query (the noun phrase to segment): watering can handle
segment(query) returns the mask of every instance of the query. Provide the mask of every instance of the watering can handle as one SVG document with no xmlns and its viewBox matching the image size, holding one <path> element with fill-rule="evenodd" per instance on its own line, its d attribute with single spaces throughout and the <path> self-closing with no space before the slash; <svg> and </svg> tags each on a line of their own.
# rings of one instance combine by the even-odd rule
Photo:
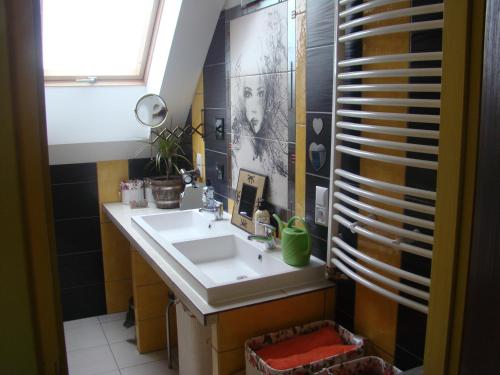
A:
<svg viewBox="0 0 500 375">
<path fill-rule="evenodd" d="M 291 228 L 296 220 L 300 221 L 302 223 L 307 234 L 308 242 L 308 249 L 309 255 L 311 252 L 311 238 L 308 226 L 306 222 L 303 217 L 298 216 L 294 216 L 288 221 L 287 225 L 290 229 Z"/>
</svg>

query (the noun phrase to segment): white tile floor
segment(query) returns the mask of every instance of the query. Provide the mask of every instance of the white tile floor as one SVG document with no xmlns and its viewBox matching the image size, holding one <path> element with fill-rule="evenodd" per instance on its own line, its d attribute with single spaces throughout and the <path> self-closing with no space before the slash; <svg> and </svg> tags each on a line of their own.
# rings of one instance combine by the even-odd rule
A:
<svg viewBox="0 0 500 375">
<path fill-rule="evenodd" d="M 165 351 L 143 354 L 138 353 L 135 343 L 127 341 L 135 339 L 135 327 L 125 328 L 123 324 L 125 313 L 120 313 L 65 322 L 64 326 L 69 372 L 70 375 L 178 375 L 177 370 L 168 369 Z"/>
</svg>

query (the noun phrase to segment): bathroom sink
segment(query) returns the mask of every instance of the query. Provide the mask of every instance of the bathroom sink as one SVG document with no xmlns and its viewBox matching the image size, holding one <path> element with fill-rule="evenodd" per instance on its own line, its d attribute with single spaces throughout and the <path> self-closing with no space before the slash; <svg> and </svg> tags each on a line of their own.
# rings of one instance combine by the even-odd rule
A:
<svg viewBox="0 0 500 375">
<path fill-rule="evenodd" d="M 137 225 L 162 248 L 159 253 L 207 303 L 214 305 L 222 304 L 231 301 L 249 298 L 324 280 L 324 262 L 312 256 L 309 266 L 304 267 L 292 267 L 283 262 L 280 249 L 270 251 L 264 250 L 264 245 L 247 239 L 248 234 L 230 224 L 229 220 L 214 221 L 211 213 L 201 213 L 197 210 L 187 210 L 137 216 L 132 217 L 133 224 Z"/>
<path fill-rule="evenodd" d="M 179 211 L 148 215 L 136 216 L 132 217 L 132 221 L 141 227 L 147 233 L 157 240 L 162 239 L 170 242 L 212 235 L 219 232 L 218 227 L 207 214 L 200 213 L 198 210 L 187 210 L 185 211 Z"/>
<path fill-rule="evenodd" d="M 227 235 L 203 240 L 203 241 L 196 240 L 174 243 L 173 246 L 202 272 L 215 283 L 219 284 L 232 282 L 280 272 L 286 272 L 289 268 L 285 263 L 262 252 L 247 242 L 233 235 Z"/>
<path fill-rule="evenodd" d="M 232 234 L 215 237 L 171 243 L 177 252 L 173 251 L 173 256 L 194 279 L 193 288 L 209 303 L 214 305 L 233 299 L 249 297 L 289 288 L 316 281 L 324 280 L 324 263 L 315 257 L 311 257 L 311 262 L 308 266 L 299 268 L 290 266 L 282 261 L 280 250 L 264 251 L 258 246 L 244 238 Z"/>
</svg>

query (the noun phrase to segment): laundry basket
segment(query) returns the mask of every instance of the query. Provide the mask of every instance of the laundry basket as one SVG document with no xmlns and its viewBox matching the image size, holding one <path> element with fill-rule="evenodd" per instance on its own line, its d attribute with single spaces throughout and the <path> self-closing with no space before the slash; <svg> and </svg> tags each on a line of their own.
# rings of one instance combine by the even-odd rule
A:
<svg viewBox="0 0 500 375">
<path fill-rule="evenodd" d="M 270 375 L 287 375 L 312 374 L 326 367 L 332 366 L 347 361 L 361 357 L 363 353 L 364 342 L 362 338 L 353 334 L 341 326 L 332 321 L 320 321 L 270 333 L 247 340 L 245 344 L 246 374 L 251 375 L 263 374 Z M 352 347 L 348 349 L 342 346 L 342 350 L 347 350 L 338 354 L 328 355 L 316 360 L 287 368 L 278 368 L 272 367 L 269 359 L 266 360 L 260 356 L 265 350 L 269 353 L 269 349 L 280 348 L 297 344 L 297 339 L 303 338 L 303 341 L 313 345 L 318 341 L 318 347 L 313 349 L 323 349 L 318 340 L 309 340 L 314 334 L 326 330 L 333 333 L 340 339 L 339 345 L 348 345 Z M 295 354 L 291 353 L 290 358 L 296 355 L 303 355 L 302 351 Z"/>
<path fill-rule="evenodd" d="M 378 357 L 370 356 L 368 357 L 364 357 L 326 368 L 316 373 L 315 375 L 395 375 L 402 374 L 402 371 Z"/>
</svg>

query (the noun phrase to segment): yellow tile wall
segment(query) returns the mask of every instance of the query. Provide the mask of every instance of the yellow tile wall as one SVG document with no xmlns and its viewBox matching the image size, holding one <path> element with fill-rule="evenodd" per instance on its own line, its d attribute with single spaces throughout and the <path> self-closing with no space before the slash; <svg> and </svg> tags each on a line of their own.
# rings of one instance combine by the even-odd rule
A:
<svg viewBox="0 0 500 375">
<path fill-rule="evenodd" d="M 305 1 L 296 1 L 296 12 L 298 13 L 296 17 L 296 111 L 296 145 L 295 168 L 295 214 L 305 218 L 305 192 L 306 150 L 306 26 Z"/>
<path fill-rule="evenodd" d="M 368 351 L 392 362 L 394 358 L 396 339 L 398 307 L 397 303 L 382 296 L 357 283 L 356 288 L 354 320 L 355 331 L 369 339 Z M 385 54 L 391 54 L 408 53 L 410 44 L 408 33 L 401 33 L 370 38 L 363 40 L 363 56 L 371 56 Z M 401 185 L 405 184 L 405 166 L 389 165 L 365 159 L 360 159 L 360 172 L 364 176 Z M 391 248 L 386 247 L 367 239 L 362 236 L 358 236 L 358 249 L 370 256 L 392 265 L 400 267 L 400 253 Z M 365 15 L 373 14 L 378 12 L 409 7 L 410 1 L 390 5 L 365 12 Z M 372 64 L 364 68 L 370 69 L 407 68 L 407 63 L 393 63 L 391 64 Z M 404 112 L 404 108 L 377 106 L 363 106 L 362 110 L 369 110 L 387 112 Z M 406 137 L 390 136 L 369 133 L 365 133 L 361 136 L 394 141 L 405 142 Z M 366 29 L 401 23 L 411 21 L 406 18 L 373 23 L 366 26 Z M 407 78 L 389 78 L 382 81 L 378 79 L 365 79 L 362 83 L 407 83 Z M 403 98 L 407 97 L 406 93 L 364 93 L 364 97 L 384 97 Z M 402 126 L 401 122 L 373 120 L 364 120 L 363 123 L 387 126 Z M 405 156 L 405 152 L 384 149 L 382 152 L 398 156 Z M 378 216 L 377 220 L 401 227 L 401 224 Z M 368 151 L 381 152 L 379 149 L 362 145 L 362 149 Z M 395 211 L 394 207 L 376 203 L 375 205 L 381 208 L 385 208 Z M 400 194 L 390 194 L 396 198 L 403 199 Z M 361 199 L 370 204 L 375 204 L 371 200 Z M 363 186 L 368 190 L 378 191 L 369 187 Z M 388 277 L 395 278 L 391 275 L 383 274 Z M 366 211 L 361 213 L 367 215 Z"/>
<path fill-rule="evenodd" d="M 139 252 L 131 246 L 130 251 L 132 262 L 132 273 L 136 328 L 137 346 L 140 353 L 145 353 L 164 349 L 167 342 L 165 315 L 168 302 L 168 295 L 169 289 L 163 281 L 157 274 L 151 266 L 147 263 Z M 170 317 L 171 337 L 171 345 L 175 348 L 177 340 L 176 317 L 175 308 L 172 308 Z"/>
<path fill-rule="evenodd" d="M 243 353 L 244 343 L 247 339 L 266 333 L 314 321 L 333 318 L 333 311 L 334 289 L 328 289 L 304 294 L 266 303 L 237 309 L 218 314 L 216 323 L 211 326 L 212 332 L 213 374 L 230 374 L 244 368 L 244 357 Z"/>
<path fill-rule="evenodd" d="M 204 122 L 203 111 L 204 106 L 203 91 L 203 74 L 201 74 L 199 78 L 196 90 L 193 98 L 192 107 L 192 126 L 196 127 Z M 197 133 L 193 133 L 192 138 L 192 144 L 193 154 L 192 156 L 193 164 L 196 165 L 196 156 L 199 152 L 202 156 L 203 171 L 202 180 L 204 181 L 206 176 L 205 169 L 205 147 L 203 138 Z M 203 126 L 199 129 L 203 132 Z"/>
<path fill-rule="evenodd" d="M 98 197 L 100 212 L 100 223 L 103 257 L 103 263 L 105 283 L 105 289 L 107 313 L 112 313 L 126 311 L 129 305 L 129 300 L 132 295 L 131 268 L 131 264 L 128 241 L 119 231 L 103 211 L 103 203 L 116 202 L 121 201 L 119 185 L 120 181 L 128 179 L 128 160 L 117 160 L 115 161 L 102 161 L 97 163 Z"/>
</svg>

